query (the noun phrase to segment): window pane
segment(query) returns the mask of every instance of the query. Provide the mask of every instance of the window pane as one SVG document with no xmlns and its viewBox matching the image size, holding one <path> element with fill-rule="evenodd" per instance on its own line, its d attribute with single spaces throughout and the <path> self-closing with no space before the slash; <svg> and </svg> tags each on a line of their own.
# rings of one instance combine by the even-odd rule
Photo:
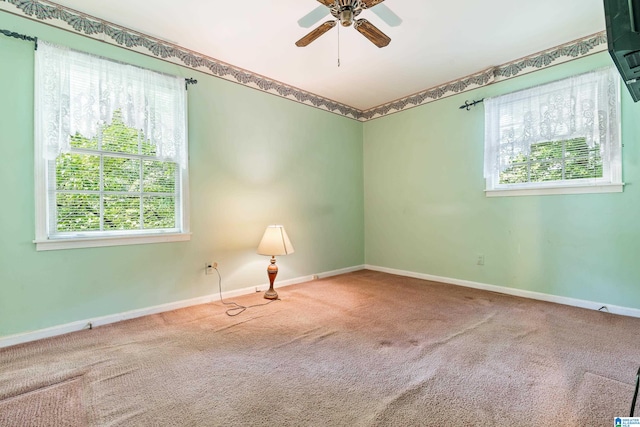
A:
<svg viewBox="0 0 640 427">
<path fill-rule="evenodd" d="M 100 156 L 79 154 L 62 154 L 56 160 L 56 190 L 81 190 L 98 191 L 100 179 Z"/>
<path fill-rule="evenodd" d="M 140 160 L 134 159 L 120 158 L 104 156 L 103 160 L 104 164 L 104 172 L 103 176 L 104 182 L 104 191 L 131 192 L 140 192 Z"/>
<path fill-rule="evenodd" d="M 603 177 L 603 160 L 601 154 L 599 150 L 595 151 L 592 151 L 589 156 L 589 167 L 592 172 L 594 177 Z"/>
<path fill-rule="evenodd" d="M 89 231 L 100 230 L 100 199 L 99 195 L 59 193 L 56 196 L 57 221 L 56 228 L 57 232 Z"/>
<path fill-rule="evenodd" d="M 75 134 L 77 135 L 71 136 L 70 143 L 71 147 L 75 148 L 92 149 L 98 149 L 98 142 L 96 138 L 90 139 L 87 138 L 78 133 Z"/>
<path fill-rule="evenodd" d="M 140 228 L 140 197 L 136 196 L 104 196 L 104 230 L 131 230 Z"/>
<path fill-rule="evenodd" d="M 111 123 L 102 127 L 102 150 L 106 151 L 133 154 L 139 154 L 139 144 L 144 137 L 141 130 L 134 129 L 125 125 L 122 119 L 122 115 L 120 110 L 116 110 L 113 114 L 113 118 Z"/>
<path fill-rule="evenodd" d="M 551 181 L 562 180 L 562 164 L 561 160 L 556 162 L 532 163 L 530 171 L 530 182 L 536 182 Z"/>
<path fill-rule="evenodd" d="M 584 138 L 575 139 L 566 141 L 566 145 L 565 149 L 567 158 L 586 157 L 592 149 L 589 148 Z M 599 152 L 599 144 L 594 149 Z"/>
<path fill-rule="evenodd" d="M 176 228 L 175 201 L 175 197 L 145 197 L 143 202 L 144 214 L 144 228 L 147 229 L 172 228 Z"/>
<path fill-rule="evenodd" d="M 565 175 L 566 179 L 596 178 L 602 177 L 603 170 L 602 169 L 602 162 L 598 155 L 598 158 L 568 159 L 565 166 L 566 170 Z"/>
<path fill-rule="evenodd" d="M 157 152 L 156 146 L 151 143 L 148 139 L 144 139 L 141 143 L 141 153 L 142 155 L 151 156 L 156 156 Z"/>
<path fill-rule="evenodd" d="M 535 162 L 536 161 L 542 161 L 549 160 L 562 159 L 563 155 L 563 141 L 550 141 L 546 142 L 531 144 L 531 150 L 530 159 Z"/>
<path fill-rule="evenodd" d="M 150 192 L 175 193 L 176 189 L 176 174 L 177 170 L 176 163 L 156 161 L 148 161 L 143 161 L 144 175 L 144 192 Z"/>
<path fill-rule="evenodd" d="M 520 164 L 518 165 L 513 165 L 505 170 L 500 174 L 500 184 L 507 184 L 524 183 L 528 182 L 528 168 L 526 164 Z"/>
</svg>

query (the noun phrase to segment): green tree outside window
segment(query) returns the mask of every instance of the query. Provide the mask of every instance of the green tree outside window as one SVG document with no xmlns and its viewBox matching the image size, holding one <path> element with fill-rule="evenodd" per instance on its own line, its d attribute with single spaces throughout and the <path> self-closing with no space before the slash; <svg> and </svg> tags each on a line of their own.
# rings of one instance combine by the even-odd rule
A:
<svg viewBox="0 0 640 427">
<path fill-rule="evenodd" d="M 603 164 L 599 143 L 590 148 L 583 137 L 567 140 L 542 142 L 531 145 L 529 155 L 519 154 L 511 159 L 508 167 L 500 173 L 500 184 L 515 184 L 533 182 L 541 182 L 571 180 L 589 178 L 603 178 Z"/>
<path fill-rule="evenodd" d="M 71 153 L 62 154 L 55 160 L 55 188 L 56 218 L 55 228 L 57 232 L 75 232 L 172 229 L 177 227 L 176 214 L 176 196 L 178 169 L 176 163 L 156 159 L 156 147 L 143 135 L 142 131 L 126 126 L 119 110 L 114 113 L 112 122 L 101 128 L 100 137 L 88 138 L 78 134 L 71 137 Z"/>
</svg>

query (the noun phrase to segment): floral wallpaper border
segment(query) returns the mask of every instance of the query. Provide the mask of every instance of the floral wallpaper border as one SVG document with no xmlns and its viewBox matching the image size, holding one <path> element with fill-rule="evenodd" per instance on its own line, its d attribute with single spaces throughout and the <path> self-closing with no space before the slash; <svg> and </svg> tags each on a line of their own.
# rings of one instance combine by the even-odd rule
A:
<svg viewBox="0 0 640 427">
<path fill-rule="evenodd" d="M 366 121 L 410 108 L 493 83 L 562 63 L 588 55 L 606 50 L 607 46 L 606 32 L 603 31 L 539 53 L 486 70 L 400 99 L 383 105 L 362 111 L 360 120 Z"/>
<path fill-rule="evenodd" d="M 272 94 L 360 121 L 366 121 L 411 108 L 496 82 L 605 50 L 607 45 L 606 35 L 604 31 L 569 43 L 456 80 L 367 110 L 360 110 L 349 106 L 302 90 L 170 43 L 65 7 L 47 0 L 0 0 L 0 9 L 34 20 L 45 21 L 55 26 L 66 29 L 131 50 L 150 54 L 163 60 L 196 69 L 221 78 Z"/>
</svg>

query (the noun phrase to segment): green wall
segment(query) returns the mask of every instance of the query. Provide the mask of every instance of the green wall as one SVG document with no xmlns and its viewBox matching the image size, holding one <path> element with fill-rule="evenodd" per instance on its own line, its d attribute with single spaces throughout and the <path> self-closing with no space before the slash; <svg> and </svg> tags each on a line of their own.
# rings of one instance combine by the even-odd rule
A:
<svg viewBox="0 0 640 427">
<path fill-rule="evenodd" d="M 192 239 L 187 242 L 36 252 L 34 243 L 33 74 L 33 44 L 0 35 L 0 148 L 3 152 L 0 180 L 3 184 L 0 223 L 0 337 L 80 320 L 211 294 L 217 291 L 217 276 L 204 276 L 204 262 L 217 261 L 223 277 L 223 292 L 266 283 L 267 258 L 254 254 L 265 227 L 271 223 L 283 223 L 297 252 L 279 259 L 279 281 L 357 265 L 364 263 L 362 123 L 273 96 L 197 72 L 9 14 L 0 11 L 0 27 L 171 74 L 197 78 L 199 83 L 189 89 L 190 212 Z"/>
<path fill-rule="evenodd" d="M 633 103 L 625 88 L 622 92 L 623 181 L 627 184 L 623 193 L 605 194 L 533 196 L 488 198 L 484 194 L 483 164 L 484 112 L 482 105 L 467 111 L 458 108 L 464 101 L 499 95 L 611 64 L 609 56 L 604 52 L 475 90 L 365 123 L 364 128 L 365 214 L 365 260 L 371 265 L 606 303 L 640 309 L 640 188 L 636 183 L 640 182 L 640 143 L 640 106 Z M 477 266 L 477 257 L 485 255 L 485 266 Z"/>
</svg>

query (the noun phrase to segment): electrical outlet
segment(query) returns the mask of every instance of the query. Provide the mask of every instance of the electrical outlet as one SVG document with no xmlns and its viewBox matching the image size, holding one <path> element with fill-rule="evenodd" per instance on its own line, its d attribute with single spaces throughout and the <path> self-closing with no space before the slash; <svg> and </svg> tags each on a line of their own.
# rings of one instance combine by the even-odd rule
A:
<svg viewBox="0 0 640 427">
<path fill-rule="evenodd" d="M 477 258 L 477 265 L 482 266 L 484 266 L 485 262 L 485 258 L 483 254 L 479 254 Z"/>
<path fill-rule="evenodd" d="M 213 262 L 206 262 L 205 265 L 205 273 L 206 275 L 210 275 L 214 274 L 214 268 L 217 267 L 217 263 Z"/>
<path fill-rule="evenodd" d="M 319 276 L 314 274 L 313 276 L 312 274 L 312 280 L 318 280 L 319 278 Z"/>
</svg>

